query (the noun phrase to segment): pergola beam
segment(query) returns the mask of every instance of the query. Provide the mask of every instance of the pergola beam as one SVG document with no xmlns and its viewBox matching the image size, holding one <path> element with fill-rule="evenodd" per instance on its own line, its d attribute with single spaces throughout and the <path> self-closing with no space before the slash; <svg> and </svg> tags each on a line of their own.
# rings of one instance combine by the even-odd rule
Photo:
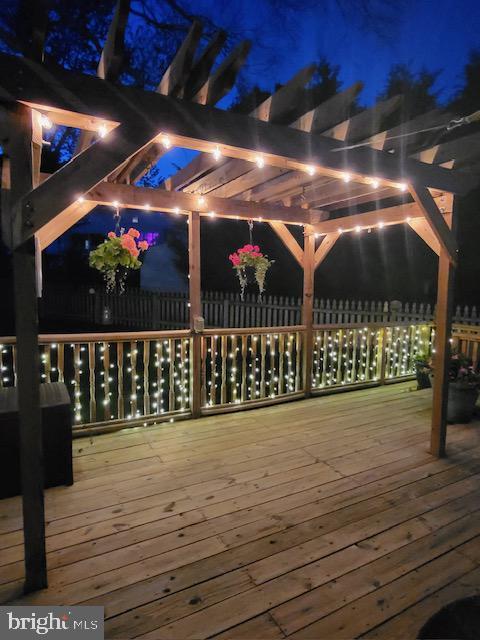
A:
<svg viewBox="0 0 480 640">
<path fill-rule="evenodd" d="M 216 32 L 193 65 L 188 77 L 185 82 L 183 93 L 183 97 L 188 100 L 193 98 L 207 80 L 216 58 L 220 53 L 227 38 L 227 32 L 220 30 Z"/>
<path fill-rule="evenodd" d="M 319 211 L 287 206 L 227 199 L 210 196 L 205 197 L 181 192 L 173 192 L 162 189 L 154 189 L 132 185 L 127 185 L 102 182 L 84 196 L 86 201 L 93 202 L 97 204 L 111 205 L 113 201 L 118 201 L 122 207 L 149 210 L 155 210 L 173 213 L 186 213 L 193 210 L 204 216 L 208 216 L 213 214 L 217 217 L 250 220 L 276 221 L 291 224 L 309 224 L 316 220 L 320 220 L 324 214 Z"/>
<path fill-rule="evenodd" d="M 101 78 L 110 81 L 115 81 L 119 76 L 124 57 L 125 48 L 124 45 L 124 36 L 130 8 L 130 0 L 118 0 L 108 32 L 97 69 L 97 75 Z"/>
<path fill-rule="evenodd" d="M 156 91 L 162 94 L 182 97 L 184 86 L 192 65 L 195 52 L 199 43 L 203 28 L 199 21 L 194 21 L 191 26 L 187 35 L 163 76 L 159 86 Z"/>
<path fill-rule="evenodd" d="M 322 240 L 314 255 L 314 269 L 318 268 L 325 259 L 341 235 L 339 232 L 333 232 L 327 234 Z"/>
<path fill-rule="evenodd" d="M 284 223 L 271 221 L 269 224 L 295 259 L 299 265 L 303 268 L 304 262 L 304 253 L 302 248 L 294 237 Z"/>
<path fill-rule="evenodd" d="M 256 171 L 256 167 L 251 163 L 239 160 L 229 160 L 222 162 L 220 167 L 216 167 L 217 161 L 209 154 L 202 154 L 202 175 L 194 180 L 198 170 L 198 159 L 182 169 L 168 182 L 169 188 L 179 189 L 180 184 L 185 184 L 184 189 L 191 192 L 206 192 L 213 191 L 219 185 L 231 186 L 235 189 L 233 181 L 241 179 L 244 175 L 249 180 L 253 174 L 255 184 L 262 179 L 262 171 Z M 250 116 L 266 122 L 275 122 L 286 117 L 291 110 L 292 100 L 304 90 L 304 86 L 312 77 L 314 70 L 314 66 L 310 65 L 299 72 L 285 84 L 262 102 L 257 108 L 250 112 Z M 276 175 L 281 169 L 274 167 L 265 167 L 266 173 L 272 172 Z M 227 196 L 234 195 L 230 190 Z"/>
<path fill-rule="evenodd" d="M 318 234 L 327 234 L 337 232 L 341 229 L 341 232 L 352 231 L 357 227 L 364 228 L 374 227 L 380 225 L 386 226 L 390 225 L 401 224 L 415 218 L 424 218 L 424 213 L 416 203 L 407 203 L 365 213 L 346 216 L 334 219 L 328 219 L 313 226 L 314 232 Z"/>
<path fill-rule="evenodd" d="M 55 114 L 72 112 L 114 123 L 136 120 L 140 123 L 150 123 L 171 136 L 172 144 L 209 152 L 219 143 L 225 155 L 254 161 L 256 154 L 261 153 L 266 163 L 292 169 L 302 169 L 314 163 L 320 172 L 338 178 L 343 177 L 346 166 L 353 179 L 368 181 L 372 176 L 391 183 L 412 182 L 455 193 L 466 193 L 478 185 L 478 180 L 475 176 L 418 162 L 368 148 L 352 149 L 348 153 L 336 152 L 342 144 L 334 140 L 285 127 L 259 122 L 246 116 L 189 103 L 165 96 L 128 87 L 114 87 L 99 79 L 26 61 L 21 58 L 0 54 L 0 62 L 3 72 L 0 84 L 0 97 L 22 101 L 33 107 L 47 111 L 55 121 Z"/>
<path fill-rule="evenodd" d="M 147 123 L 138 124 L 134 122 L 121 125 L 108 135 L 108 139 L 103 139 L 90 146 L 59 169 L 22 199 L 22 226 L 20 236 L 14 237 L 14 243 L 19 243 L 29 238 L 71 205 L 81 196 L 100 182 L 126 160 L 156 137 L 156 130 Z"/>
<path fill-rule="evenodd" d="M 433 197 L 427 188 L 414 185 L 410 185 L 410 192 L 429 224 L 433 233 L 440 245 L 448 255 L 451 262 L 456 265 L 457 259 L 458 247 L 455 239 L 449 227 L 443 217 Z"/>
<path fill-rule="evenodd" d="M 433 233 L 430 226 L 426 220 L 421 218 L 414 218 L 410 220 L 409 219 L 408 224 L 412 229 L 432 250 L 435 254 L 440 255 L 440 245 L 437 239 Z"/>
</svg>

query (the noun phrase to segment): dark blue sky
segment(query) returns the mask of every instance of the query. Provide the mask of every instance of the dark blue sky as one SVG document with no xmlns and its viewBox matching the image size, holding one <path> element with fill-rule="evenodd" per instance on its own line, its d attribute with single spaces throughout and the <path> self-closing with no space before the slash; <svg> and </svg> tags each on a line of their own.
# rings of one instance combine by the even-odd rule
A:
<svg viewBox="0 0 480 640">
<path fill-rule="evenodd" d="M 298 2 L 298 9 L 291 25 L 272 24 L 270 30 L 276 33 L 275 43 L 279 52 L 271 64 L 263 68 L 261 78 L 256 77 L 256 67 L 262 67 L 262 56 L 271 57 L 260 47 L 253 46 L 250 57 L 251 79 L 273 88 L 275 81 L 285 82 L 300 68 L 321 56 L 340 66 L 340 75 L 345 87 L 361 79 L 366 85 L 361 99 L 369 105 L 383 88 L 389 70 L 394 63 L 408 63 L 415 69 L 441 70 L 436 88 L 440 89 L 442 98 L 449 98 L 461 83 L 463 66 L 471 49 L 480 47 L 480 2 L 476 0 L 401 0 L 377 1 L 377 7 L 395 5 L 395 9 L 390 11 L 386 23 L 380 18 L 375 30 L 362 27 L 356 8 L 357 0 L 339 0 L 344 6 L 348 5 L 352 8 L 343 14 L 335 0 L 319 0 L 317 8 L 302 10 L 302 1 Z M 263 4 L 261 0 L 242 0 L 229 3 L 233 14 L 235 6 L 240 7 L 247 23 L 254 27 L 265 17 L 256 9 Z M 211 1 L 204 0 L 197 5 L 212 5 Z M 233 16 L 224 15 L 227 25 Z M 294 38 L 283 36 L 291 30 Z M 325 5 L 329 6 L 328 10 L 321 9 Z M 268 33 L 268 40 L 274 37 Z"/>
<path fill-rule="evenodd" d="M 277 82 L 285 82 L 301 68 L 324 56 L 332 63 L 340 67 L 340 77 L 344 88 L 361 79 L 365 86 L 360 98 L 362 104 L 371 105 L 384 86 L 391 66 L 397 63 L 409 64 L 413 70 L 427 69 L 440 71 L 436 85 L 442 100 L 448 100 L 461 85 L 463 69 L 471 49 L 480 48 L 480 0 L 394 0 L 386 3 L 378 0 L 377 7 L 393 4 L 397 7 L 390 12 L 386 21 L 379 17 L 373 29 L 361 24 L 361 19 L 355 11 L 356 0 L 343 1 L 352 8 L 344 16 L 336 0 L 319 0 L 316 8 L 304 8 L 305 3 L 298 1 L 298 9 L 289 20 L 272 16 L 270 2 L 263 0 L 196 0 L 191 5 L 198 14 L 209 15 L 231 32 L 236 30 L 245 38 L 245 31 L 254 41 L 243 79 L 250 83 L 272 90 Z M 186 164 L 192 156 L 192 151 L 176 150 L 164 156 L 159 167 L 165 177 L 176 171 L 175 166 Z M 90 215 L 84 222 L 82 231 L 107 232 L 112 221 L 102 213 Z M 168 217 L 164 214 L 140 215 L 140 224 L 145 231 L 156 231 Z M 236 96 L 235 89 L 222 101 L 221 106 L 226 107 Z M 124 212 L 124 224 L 131 224 L 133 212 Z"/>
</svg>

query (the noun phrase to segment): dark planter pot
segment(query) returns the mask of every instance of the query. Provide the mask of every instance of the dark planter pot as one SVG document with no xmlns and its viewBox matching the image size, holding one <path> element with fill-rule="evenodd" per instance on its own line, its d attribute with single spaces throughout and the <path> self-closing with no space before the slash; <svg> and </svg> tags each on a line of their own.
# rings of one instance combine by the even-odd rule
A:
<svg viewBox="0 0 480 640">
<path fill-rule="evenodd" d="M 430 375 L 430 370 L 426 364 L 422 362 L 417 362 L 415 366 L 416 366 L 416 370 L 417 390 L 431 388 Z"/>
<path fill-rule="evenodd" d="M 477 387 L 473 386 L 468 386 L 453 382 L 449 384 L 447 419 L 449 423 L 468 423 L 472 419 L 479 393 Z"/>
</svg>

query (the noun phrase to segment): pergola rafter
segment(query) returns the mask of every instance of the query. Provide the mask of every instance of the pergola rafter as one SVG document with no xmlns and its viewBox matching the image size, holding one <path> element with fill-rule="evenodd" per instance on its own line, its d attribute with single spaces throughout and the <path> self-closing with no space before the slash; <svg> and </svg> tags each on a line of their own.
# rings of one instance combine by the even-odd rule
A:
<svg viewBox="0 0 480 640">
<path fill-rule="evenodd" d="M 438 164 L 461 157 L 465 166 L 480 156 L 479 136 L 432 145 L 416 128 L 443 121 L 446 115 L 437 113 L 387 131 L 383 121 L 401 105 L 399 96 L 352 116 L 350 109 L 361 87 L 360 82 L 325 102 L 304 107 L 313 67 L 305 68 L 248 116 L 216 109 L 212 106 L 229 91 L 251 47 L 244 41 L 211 72 L 225 36 L 218 33 L 195 61 L 202 26 L 195 23 L 154 93 L 110 82 L 117 79 L 129 2 L 119 0 L 96 78 L 40 63 L 39 38 L 34 38 L 31 59 L 1 54 L 0 98 L 7 158 L 2 169 L 2 235 L 13 250 L 20 415 L 27 590 L 46 586 L 38 373 L 38 350 L 34 235 L 44 248 L 99 204 L 119 202 L 121 206 L 188 214 L 189 225 L 190 324 L 192 332 L 192 358 L 191 403 L 194 416 L 200 413 L 201 344 L 197 330 L 201 325 L 200 216 L 267 220 L 303 270 L 304 287 L 302 321 L 305 328 L 303 387 L 307 397 L 311 392 L 314 273 L 347 229 L 406 223 L 439 255 L 436 367 L 431 452 L 439 456 L 445 453 L 447 368 L 454 268 L 456 257 L 454 194 L 464 195 L 479 185 L 479 176 Z M 53 122 L 82 130 L 80 153 L 41 182 L 39 113 L 49 116 Z M 127 183 L 140 179 L 169 147 L 183 147 L 203 152 L 188 166 L 169 179 L 163 189 L 145 189 Z M 335 210 L 359 203 L 373 210 L 331 219 L 325 208 Z M 304 226 L 304 240 L 302 248 L 288 228 L 288 223 Z M 389 139 L 403 133 L 409 133 L 405 146 Z M 212 153 L 218 149 L 223 158 L 219 167 Z M 100 127 L 109 134 L 92 142 Z M 284 124 L 294 112 L 297 120 Z M 367 144 L 346 148 L 359 141 Z M 380 204 L 389 198 L 389 207 Z"/>
</svg>

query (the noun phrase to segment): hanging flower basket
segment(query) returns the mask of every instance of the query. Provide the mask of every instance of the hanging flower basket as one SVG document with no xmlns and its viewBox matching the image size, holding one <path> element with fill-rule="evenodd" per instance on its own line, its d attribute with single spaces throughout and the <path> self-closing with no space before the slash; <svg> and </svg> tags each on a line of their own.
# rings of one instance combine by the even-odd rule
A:
<svg viewBox="0 0 480 640">
<path fill-rule="evenodd" d="M 249 272 L 253 272 L 255 280 L 258 286 L 260 298 L 264 291 L 266 275 L 267 271 L 274 262 L 273 260 L 269 260 L 267 256 L 261 253 L 258 245 L 246 244 L 244 247 L 240 248 L 228 257 L 231 262 L 233 267 L 236 271 L 240 283 L 241 293 L 241 298 L 243 301 L 245 289 L 248 283 L 248 278 Z"/>
<path fill-rule="evenodd" d="M 118 290 L 121 294 L 124 291 L 126 278 L 130 269 L 135 270 L 140 268 L 142 264 L 138 257 L 140 253 L 148 249 L 148 243 L 145 241 L 137 241 L 140 235 L 137 229 L 130 228 L 127 233 L 121 233 L 117 236 L 115 232 L 109 232 L 107 239 L 89 254 L 89 265 L 102 273 L 106 283 L 106 289 L 108 293 Z"/>
</svg>

